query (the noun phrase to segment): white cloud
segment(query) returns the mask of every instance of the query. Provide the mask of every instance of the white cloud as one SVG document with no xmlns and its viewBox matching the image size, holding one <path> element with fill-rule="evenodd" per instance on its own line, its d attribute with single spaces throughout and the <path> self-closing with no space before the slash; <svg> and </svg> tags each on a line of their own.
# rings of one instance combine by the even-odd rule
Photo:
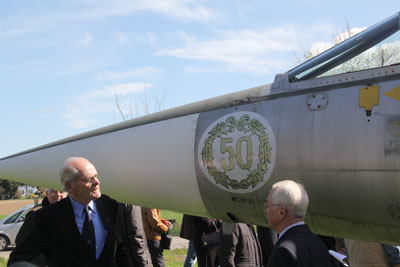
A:
<svg viewBox="0 0 400 267">
<path fill-rule="evenodd" d="M 153 86 L 149 83 L 126 83 L 122 84 L 119 84 L 108 86 L 102 89 L 98 90 L 91 91 L 81 96 L 85 99 L 92 99 L 107 98 L 112 97 L 116 94 L 134 94 L 142 91 Z"/>
<path fill-rule="evenodd" d="M 132 41 L 130 37 L 127 33 L 123 32 L 119 32 L 115 34 L 117 35 L 116 36 L 118 43 L 119 43 L 123 45 L 129 44 L 128 45 L 132 43 Z"/>
<path fill-rule="evenodd" d="M 354 27 L 349 30 L 339 34 L 334 38 L 336 43 L 340 42 L 349 38 L 350 37 L 355 35 L 366 29 L 366 27 L 361 28 L 359 27 Z"/>
<path fill-rule="evenodd" d="M 96 75 L 96 80 L 101 81 L 109 81 L 125 79 L 130 78 L 146 77 L 159 74 L 160 73 L 164 71 L 162 68 L 154 67 L 145 67 L 137 69 L 121 72 L 114 72 L 110 71 L 102 72 Z"/>
<path fill-rule="evenodd" d="M 183 47 L 162 50 L 158 51 L 157 55 L 162 56 L 168 56 L 200 61 L 208 61 L 223 65 L 225 70 L 234 71 L 245 71 L 257 74 L 265 74 L 271 72 L 276 73 L 276 70 L 288 65 L 288 57 L 293 57 L 294 53 L 300 50 L 299 44 L 307 42 L 315 38 L 315 34 L 320 34 L 325 35 L 331 27 L 324 25 L 319 25 L 314 28 L 309 28 L 308 30 L 300 29 L 295 26 L 290 25 L 274 28 L 270 28 L 258 30 L 222 31 L 217 33 L 218 37 L 213 40 L 200 41 L 192 38 L 184 38 L 185 44 Z M 202 67 L 190 66 L 185 69 L 190 72 L 197 72 L 204 68 L 205 72 L 214 69 L 222 69 L 216 67 Z"/>
<path fill-rule="evenodd" d="M 366 29 L 364 26 L 364 28 L 356 27 L 357 28 L 352 28 L 347 31 L 341 33 L 336 35 L 331 41 L 327 42 L 318 41 L 312 43 L 310 49 L 309 49 L 312 54 L 315 55 L 319 54 L 329 49 L 335 45 L 357 34 Z"/>
<path fill-rule="evenodd" d="M 84 128 L 97 126 L 98 122 L 95 116 L 112 114 L 116 110 L 115 98 L 114 100 L 115 95 L 131 95 L 139 93 L 153 86 L 151 83 L 126 83 L 124 84 L 116 84 L 99 89 L 86 92 L 78 96 L 74 99 L 73 103 L 68 106 L 66 111 L 61 115 L 63 119 L 67 120 L 67 126 L 74 128 Z"/>
<path fill-rule="evenodd" d="M 68 123 L 67 124 L 68 127 L 73 128 L 77 128 L 77 129 L 90 127 L 91 126 L 95 124 L 97 122 L 94 120 L 89 120 L 79 119 L 75 119 L 77 120 L 73 120 Z"/>
<path fill-rule="evenodd" d="M 90 43 L 91 43 L 93 39 L 91 35 L 92 34 L 86 33 L 85 32 L 84 37 L 83 37 L 77 40 L 75 40 L 74 44 L 84 48 L 88 47 Z"/>
<path fill-rule="evenodd" d="M 159 38 L 156 34 L 150 33 L 142 33 L 138 34 L 133 34 L 132 37 L 134 41 L 143 44 L 153 46 L 158 42 Z"/>
<path fill-rule="evenodd" d="M 14 38 L 21 35 L 43 32 L 65 25 L 69 27 L 70 24 L 87 20 L 103 19 L 112 16 L 128 16 L 136 13 L 149 12 L 160 14 L 165 16 L 184 20 L 207 21 L 214 20 L 217 16 L 217 12 L 207 7 L 197 0 L 145 0 L 115 0 L 111 1 L 107 0 L 100 0 L 90 1 L 79 1 L 79 5 L 77 5 L 61 12 L 57 12 L 57 10 L 50 10 L 50 16 L 46 13 L 42 13 L 32 17 L 32 13 L 22 13 L 16 18 L 14 14 L 6 19 L 13 20 L 12 27 L 4 27 L 0 28 L 0 39 L 7 38 Z M 81 44 L 88 44 L 90 38 L 83 38 Z"/>
<path fill-rule="evenodd" d="M 39 26 L 28 26 L 24 25 L 23 27 L 13 28 L 15 29 L 11 29 L 3 28 L 5 27 L 0 28 L 0 39 L 13 38 L 17 36 L 26 35 L 37 33 L 43 31 L 43 28 Z"/>
<path fill-rule="evenodd" d="M 144 1 L 140 0 L 119 0 L 111 1 L 105 0 L 107 1 L 91 1 L 96 8 L 92 9 L 88 12 L 80 15 L 88 18 L 101 17 L 120 15 L 127 15 L 141 11 L 147 11 L 159 13 L 171 17 L 188 20 L 192 20 L 207 21 L 216 17 L 215 11 L 205 7 L 196 0 L 165 0 L 161 1 L 157 0 L 148 0 Z M 97 7 L 101 5 L 101 9 Z"/>
<path fill-rule="evenodd" d="M 316 42 L 311 45 L 310 52 L 314 55 L 322 53 L 322 52 L 327 50 L 332 47 L 334 46 L 333 42 Z"/>
</svg>

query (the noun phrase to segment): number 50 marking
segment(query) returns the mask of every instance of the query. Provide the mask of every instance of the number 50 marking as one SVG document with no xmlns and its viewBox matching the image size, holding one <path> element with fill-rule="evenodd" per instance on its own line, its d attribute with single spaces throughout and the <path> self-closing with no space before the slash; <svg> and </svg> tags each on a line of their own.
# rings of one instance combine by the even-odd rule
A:
<svg viewBox="0 0 400 267">
<path fill-rule="evenodd" d="M 222 168 L 226 171 L 232 170 L 235 166 L 235 161 L 237 161 L 239 168 L 245 170 L 249 170 L 253 163 L 252 142 L 250 138 L 246 136 L 243 136 L 238 139 L 236 143 L 236 155 L 233 147 L 228 145 L 233 142 L 233 137 L 226 138 L 222 138 L 220 144 L 220 153 L 228 153 L 229 164 L 224 157 L 220 162 Z M 245 142 L 247 151 L 246 156 L 246 164 L 243 163 L 242 152 L 242 143 Z"/>
</svg>

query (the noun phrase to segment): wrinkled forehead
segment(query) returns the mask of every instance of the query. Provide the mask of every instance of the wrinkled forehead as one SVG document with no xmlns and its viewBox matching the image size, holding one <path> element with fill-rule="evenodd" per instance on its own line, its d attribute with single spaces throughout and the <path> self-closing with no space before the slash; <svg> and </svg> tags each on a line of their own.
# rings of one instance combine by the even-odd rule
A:
<svg viewBox="0 0 400 267">
<path fill-rule="evenodd" d="M 82 176 L 86 177 L 88 176 L 90 177 L 97 174 L 97 172 L 93 164 L 86 159 L 82 158 L 77 158 L 77 159 L 72 161 L 70 164 L 76 168 Z"/>
<path fill-rule="evenodd" d="M 97 175 L 97 171 L 93 164 L 89 163 L 91 162 L 86 162 L 86 164 L 82 165 L 80 171 L 83 177 L 88 177 L 86 178 L 92 177 L 96 175 Z"/>
</svg>

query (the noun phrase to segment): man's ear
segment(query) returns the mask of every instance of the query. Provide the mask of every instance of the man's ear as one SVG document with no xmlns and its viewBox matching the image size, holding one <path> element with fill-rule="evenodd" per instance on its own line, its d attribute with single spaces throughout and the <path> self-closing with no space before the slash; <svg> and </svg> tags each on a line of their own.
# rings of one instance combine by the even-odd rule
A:
<svg viewBox="0 0 400 267">
<path fill-rule="evenodd" d="M 279 208 L 279 215 L 281 219 L 283 219 L 287 217 L 287 208 L 285 206 L 281 205 Z"/>
<path fill-rule="evenodd" d="M 66 181 L 64 184 L 65 191 L 69 192 L 69 191 L 72 187 L 73 181 Z"/>
</svg>

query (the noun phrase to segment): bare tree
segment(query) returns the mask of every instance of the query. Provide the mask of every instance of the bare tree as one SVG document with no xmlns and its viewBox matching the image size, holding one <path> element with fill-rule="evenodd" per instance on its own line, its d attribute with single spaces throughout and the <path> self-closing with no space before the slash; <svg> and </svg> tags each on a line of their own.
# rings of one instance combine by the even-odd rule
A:
<svg viewBox="0 0 400 267">
<path fill-rule="evenodd" d="M 114 99 L 115 105 L 120 115 L 122 120 L 132 119 L 133 118 L 163 110 L 165 106 L 165 100 L 166 94 L 164 89 L 160 95 L 156 95 L 154 98 L 154 103 L 149 102 L 146 88 L 141 95 L 136 95 L 135 97 L 126 95 L 119 94 L 113 89 Z"/>
<path fill-rule="evenodd" d="M 391 41 L 385 40 L 383 42 L 367 50 L 353 58 L 320 75 L 320 77 L 325 76 L 329 76 L 344 73 L 386 66 L 400 63 L 400 40 L 395 40 Z M 358 33 L 352 29 L 346 20 L 346 28 L 341 34 L 335 34 L 332 38 L 332 45 L 336 45 L 344 41 Z M 297 65 L 302 63 L 318 55 L 330 47 L 328 47 L 324 50 L 320 51 L 312 51 L 309 49 L 302 49 L 302 57 L 296 57 L 294 61 Z"/>
</svg>

